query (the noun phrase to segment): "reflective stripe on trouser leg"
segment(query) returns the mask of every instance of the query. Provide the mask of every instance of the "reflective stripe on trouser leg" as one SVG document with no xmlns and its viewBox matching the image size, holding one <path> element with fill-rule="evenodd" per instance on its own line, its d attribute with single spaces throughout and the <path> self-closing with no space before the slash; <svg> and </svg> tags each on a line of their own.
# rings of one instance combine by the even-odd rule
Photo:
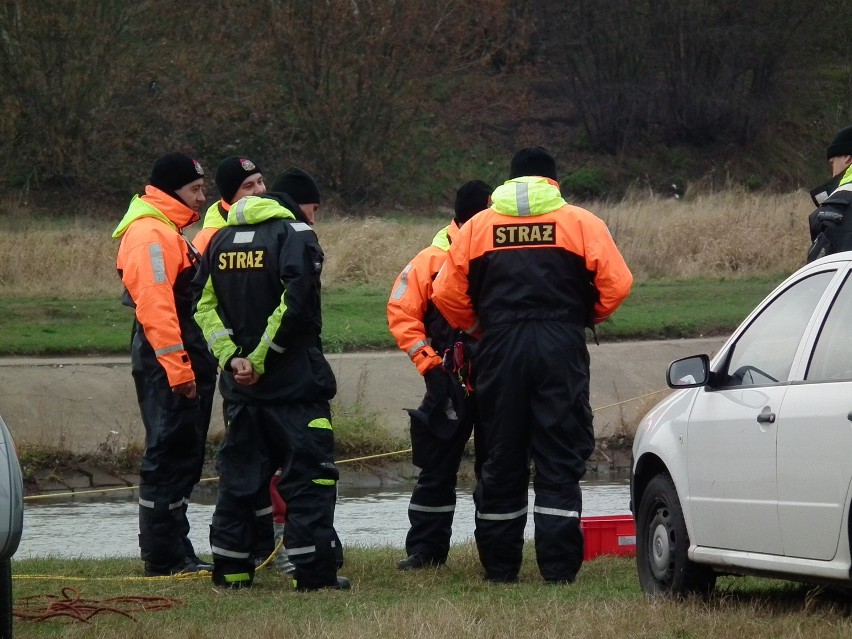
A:
<svg viewBox="0 0 852 639">
<path fill-rule="evenodd" d="M 480 505 L 484 502 L 481 498 L 475 499 L 477 506 L 475 525 L 475 538 L 480 559 L 488 577 L 511 578 L 516 577 L 521 565 L 523 544 L 523 532 L 526 525 L 528 507 L 524 506 L 513 511 L 501 510 L 480 511 Z"/>
<path fill-rule="evenodd" d="M 265 407 L 269 414 L 269 421 L 274 420 L 282 438 L 282 450 L 286 450 L 287 456 L 281 465 L 283 470 L 278 485 L 278 490 L 287 507 L 284 536 L 287 541 L 287 555 L 296 570 L 295 578 L 301 587 L 319 587 L 336 584 L 336 567 L 342 562 L 342 552 L 333 524 L 339 474 L 333 462 L 334 436 L 330 418 L 330 411 L 327 401 L 313 404 L 291 404 Z"/>
<path fill-rule="evenodd" d="M 273 509 L 268 488 L 265 490 L 261 490 L 258 494 L 259 501 L 256 505 L 254 525 L 254 538 L 253 557 L 265 560 L 271 555 L 275 548 L 273 521 Z"/>
<path fill-rule="evenodd" d="M 258 515 L 271 519 L 269 480 L 274 470 L 271 462 L 265 435 L 267 425 L 263 420 L 262 412 L 248 405 L 228 401 L 226 408 L 228 423 L 224 440 L 217 455 L 217 460 L 220 476 L 216 507 L 213 516 L 210 531 L 210 540 L 214 561 L 214 577 L 223 583 L 227 574 L 249 572 L 253 575 L 254 563 L 252 555 L 258 543 Z M 265 551 L 271 552 L 272 531 L 270 526 Z"/>
<path fill-rule="evenodd" d="M 537 561 L 540 573 L 545 579 L 570 581 L 575 578 L 583 561 L 584 543 L 580 522 L 582 507 L 581 489 L 578 483 L 564 486 L 557 492 L 536 487 L 535 505 L 533 510 L 535 526 L 535 544 Z"/>
<path fill-rule="evenodd" d="M 139 541 L 141 557 L 150 569 L 164 572 L 184 562 L 185 554 L 181 533 L 183 529 L 185 517 L 183 497 L 169 497 L 170 487 L 144 485 L 140 487 L 139 510 Z"/>
<path fill-rule="evenodd" d="M 132 344 L 132 371 L 146 435 L 145 450 L 140 470 L 140 546 L 143 558 L 153 568 L 170 568 L 183 561 L 192 548 L 188 539 L 189 523 L 186 517 L 186 502 L 198 478 L 203 460 L 205 440 L 212 404 L 213 382 L 209 384 L 209 397 L 192 400 L 171 392 L 165 372 L 154 356 L 141 331 L 137 327 Z"/>
<path fill-rule="evenodd" d="M 421 470 L 411 496 L 408 512 L 410 527 L 406 537 L 406 555 L 420 554 L 429 560 L 436 562 L 445 562 L 449 551 L 456 501 L 456 490 L 457 476 L 461 460 L 472 429 L 472 421 L 464 420 L 450 438 L 443 439 L 436 437 L 430 430 L 422 428 L 416 420 L 411 420 L 411 439 Z"/>
</svg>

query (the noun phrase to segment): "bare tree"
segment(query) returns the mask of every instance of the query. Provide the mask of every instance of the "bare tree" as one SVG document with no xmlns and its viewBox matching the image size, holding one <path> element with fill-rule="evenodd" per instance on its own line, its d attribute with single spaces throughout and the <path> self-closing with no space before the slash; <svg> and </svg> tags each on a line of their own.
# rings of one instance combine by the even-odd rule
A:
<svg viewBox="0 0 852 639">
<path fill-rule="evenodd" d="M 17 175 L 20 183 L 41 182 L 70 185 L 97 166 L 101 148 L 95 141 L 105 118 L 116 115 L 113 103 L 116 93 L 116 73 L 119 65 L 126 63 L 125 55 L 132 40 L 126 36 L 134 18 L 145 3 L 127 3 L 120 0 L 41 2 L 18 1 L 0 3 L 0 93 L 2 97 L 3 156 L 6 160 L 5 171 Z"/>
<path fill-rule="evenodd" d="M 391 181 L 431 170 L 428 164 L 417 161 L 432 142 L 428 136 L 440 115 L 459 114 L 482 106 L 484 77 L 494 71 L 494 55 L 510 46 L 513 33 L 509 28 L 510 16 L 507 0 L 432 0 L 325 0 L 321 2 L 301 2 L 297 0 L 271 0 L 270 22 L 275 44 L 270 66 L 270 87 L 280 92 L 279 123 L 293 132 L 292 138 L 325 181 L 348 202 L 363 201 L 379 193 Z"/>
</svg>

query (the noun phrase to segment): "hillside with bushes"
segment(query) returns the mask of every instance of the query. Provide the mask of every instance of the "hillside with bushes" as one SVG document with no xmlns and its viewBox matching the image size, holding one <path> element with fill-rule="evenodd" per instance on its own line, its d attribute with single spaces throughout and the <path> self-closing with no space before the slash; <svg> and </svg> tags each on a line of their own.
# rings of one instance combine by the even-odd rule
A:
<svg viewBox="0 0 852 639">
<path fill-rule="evenodd" d="M 519 147 L 541 143 L 557 157 L 563 189 L 573 200 L 619 198 L 630 190 L 675 197 L 733 186 L 754 190 L 787 191 L 826 179 L 824 147 L 837 128 L 852 123 L 852 59 L 846 27 L 851 21 L 840 2 L 811 3 L 806 0 L 705 1 L 689 0 L 449 0 L 203 1 L 46 0 L 0 4 L 0 193 L 7 202 L 47 208 L 58 214 L 78 212 L 93 202 L 120 205 L 145 184 L 152 162 L 165 151 L 180 150 L 199 158 L 211 177 L 220 158 L 241 153 L 258 160 L 270 176 L 296 164 L 314 173 L 329 201 L 354 215 L 447 203 L 458 183 L 476 176 L 497 185 L 505 178 L 510 156 Z"/>
</svg>

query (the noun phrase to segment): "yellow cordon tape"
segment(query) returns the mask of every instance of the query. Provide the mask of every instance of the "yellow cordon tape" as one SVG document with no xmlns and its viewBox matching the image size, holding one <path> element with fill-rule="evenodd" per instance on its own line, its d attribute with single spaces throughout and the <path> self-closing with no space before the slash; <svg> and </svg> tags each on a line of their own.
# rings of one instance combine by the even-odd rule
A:
<svg viewBox="0 0 852 639">
<path fill-rule="evenodd" d="M 35 574 L 31 575 L 13 574 L 13 580 L 55 580 L 84 581 L 137 581 L 170 580 L 176 579 L 185 580 L 210 577 L 209 571 L 200 571 L 195 573 L 181 574 L 157 577 L 77 577 L 42 575 Z M 139 486 L 113 488 L 29 496 L 24 498 L 24 502 L 61 497 L 105 493 L 130 490 L 136 490 Z M 343 464 L 399 455 L 411 452 L 411 447 L 407 449 L 336 461 L 335 464 Z M 593 409 L 593 412 L 604 410 L 659 394 L 670 389 L 662 389 L 618 402 Z M 254 570 L 257 572 L 268 566 L 274 559 L 284 544 L 281 539 L 268 558 Z M 218 477 L 202 478 L 199 483 L 218 481 Z"/>
</svg>

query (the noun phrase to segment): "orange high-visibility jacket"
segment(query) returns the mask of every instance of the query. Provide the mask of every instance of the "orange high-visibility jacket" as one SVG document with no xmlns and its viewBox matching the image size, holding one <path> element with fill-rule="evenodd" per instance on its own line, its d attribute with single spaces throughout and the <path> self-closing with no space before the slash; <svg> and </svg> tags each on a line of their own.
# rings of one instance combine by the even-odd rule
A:
<svg viewBox="0 0 852 639">
<path fill-rule="evenodd" d="M 421 374 L 425 374 L 430 369 L 441 364 L 441 358 L 432 347 L 425 320 L 432 293 L 433 280 L 446 260 L 447 252 L 459 231 L 458 226 L 454 220 L 450 225 L 440 230 L 434 238 L 432 244 L 416 255 L 395 280 L 387 307 L 387 315 L 389 328 L 398 345 L 412 360 Z"/>
<path fill-rule="evenodd" d="M 180 230 L 199 220 L 198 214 L 181 202 L 149 184 L 143 197 L 135 196 L 127 212 L 113 234 L 113 238 L 121 238 L 117 259 L 117 267 L 125 287 L 135 305 L 136 319 L 143 327 L 145 336 L 166 373 L 171 387 L 196 380 L 185 345 L 180 323 L 192 320 L 190 306 L 188 318 L 179 318 L 175 286 L 178 281 L 188 290 L 179 292 L 184 299 L 189 297 L 189 284 L 195 269 L 194 248 Z"/>
<path fill-rule="evenodd" d="M 432 301 L 452 325 L 476 336 L 491 326 L 506 326 L 524 320 L 547 320 L 589 325 L 608 318 L 629 294 L 634 279 L 604 222 L 587 210 L 566 204 L 555 181 L 543 177 L 520 177 L 508 181 L 493 193 L 491 207 L 478 214 L 462 227 L 433 286 Z"/>
</svg>

